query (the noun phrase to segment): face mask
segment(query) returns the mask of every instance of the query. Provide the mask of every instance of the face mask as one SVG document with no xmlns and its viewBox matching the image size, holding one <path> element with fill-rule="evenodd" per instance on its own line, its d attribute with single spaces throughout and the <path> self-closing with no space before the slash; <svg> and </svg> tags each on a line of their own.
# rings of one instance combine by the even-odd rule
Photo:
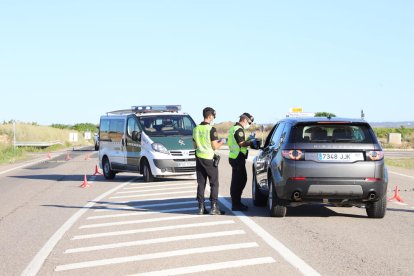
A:
<svg viewBox="0 0 414 276">
<path fill-rule="evenodd" d="M 213 121 L 209 121 L 211 122 L 209 123 L 211 126 L 214 125 L 214 120 L 211 120 Z"/>
<path fill-rule="evenodd" d="M 245 129 L 246 129 L 246 130 L 250 128 L 251 125 L 249 124 L 245 124 L 247 125 L 243 128 Z"/>
</svg>

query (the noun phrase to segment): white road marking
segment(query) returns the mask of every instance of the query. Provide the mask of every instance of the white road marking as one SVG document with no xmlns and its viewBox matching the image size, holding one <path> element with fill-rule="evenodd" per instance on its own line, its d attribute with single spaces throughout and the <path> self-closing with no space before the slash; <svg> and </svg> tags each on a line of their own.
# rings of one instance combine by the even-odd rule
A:
<svg viewBox="0 0 414 276">
<path fill-rule="evenodd" d="M 216 246 L 194 248 L 171 251 L 138 255 L 106 259 L 68 264 L 64 265 L 60 265 L 55 268 L 55 271 L 63 271 L 83 268 L 87 268 L 101 266 L 116 264 L 120 264 L 124 263 L 155 259 L 166 258 L 177 256 L 181 256 L 195 254 L 203 254 L 207 253 L 223 251 L 241 249 L 258 247 L 258 244 L 254 242 L 250 243 L 245 243 L 231 244 Z"/>
<path fill-rule="evenodd" d="M 177 236 L 160 238 L 152 239 L 139 240 L 127 242 L 106 244 L 95 246 L 84 247 L 76 248 L 69 249 L 64 252 L 67 253 L 74 253 L 94 251 L 126 247 L 154 244 L 171 242 L 187 240 L 192 240 L 209 238 L 239 235 L 245 234 L 244 230 L 235 230 L 233 231 L 229 231 L 213 232 L 198 234 Z"/>
<path fill-rule="evenodd" d="M 137 210 L 134 212 L 125 213 L 109 215 L 93 216 L 87 218 L 87 220 L 91 220 L 107 218 L 127 217 L 132 216 L 137 216 L 153 214 L 166 213 L 170 213 L 186 211 L 196 210 L 199 208 L 197 207 L 191 207 L 189 208 L 182 208 L 170 209 L 166 209 L 154 211 L 150 211 L 142 210 L 144 211 Z"/>
<path fill-rule="evenodd" d="M 209 263 L 211 264 L 193 266 L 177 268 L 157 271 L 150 272 L 130 275 L 128 276 L 149 276 L 170 275 L 178 275 L 194 273 L 201 272 L 212 271 L 216 270 L 234 268 L 263 264 L 268 264 L 276 262 L 273 258 L 269 257 L 262 257 L 264 258 L 245 259 L 234 261 L 223 262 L 217 263 Z"/>
<path fill-rule="evenodd" d="M 181 205 L 193 204 L 197 204 L 198 202 L 194 200 L 190 200 L 192 201 L 181 201 L 164 203 L 160 203 L 141 205 L 137 204 L 137 205 L 128 206 L 120 208 L 112 208 L 98 209 L 93 212 L 113 211 L 132 210 L 137 210 L 146 208 L 151 207 L 160 207 L 164 206 Z M 114 203 L 112 202 L 108 202 L 108 204 Z"/>
<path fill-rule="evenodd" d="M 46 243 L 39 251 L 32 260 L 22 273 L 21 275 L 27 276 L 28 275 L 36 275 L 42 266 L 44 262 L 51 252 L 55 246 L 60 240 L 62 237 L 87 210 L 94 205 L 96 201 L 100 201 L 101 199 L 106 197 L 110 194 L 136 180 L 136 178 L 134 178 L 129 181 L 125 183 L 121 184 L 114 188 L 102 194 L 96 198 L 92 201 L 86 204 L 83 208 L 79 210 L 60 227 L 51 237 Z"/>
<path fill-rule="evenodd" d="M 175 192 L 155 193 L 146 194 L 142 194 L 123 196 L 117 196 L 110 197 L 108 198 L 112 199 L 129 198 L 142 197 L 154 196 L 163 195 L 182 194 L 188 194 L 192 193 L 195 194 L 194 188 L 190 190 Z M 157 199 L 152 199 L 155 200 L 159 200 Z"/>
<path fill-rule="evenodd" d="M 40 159 L 36 159 L 35 161 L 28 163 L 15 167 L 12 168 L 7 170 L 3 171 L 0 172 L 0 175 L 3 174 L 16 170 L 22 168 L 39 163 L 43 162 L 48 160 L 48 158 L 42 158 Z"/>
<path fill-rule="evenodd" d="M 192 184 L 196 185 L 196 181 L 192 180 L 194 181 L 181 181 L 178 183 L 173 183 L 170 181 L 158 182 L 154 182 L 150 184 L 138 183 L 133 183 L 128 186 L 146 187 L 144 188 L 156 187 L 160 187 L 178 185 Z"/>
<path fill-rule="evenodd" d="M 414 176 L 410 176 L 408 175 L 395 172 L 389 170 L 388 172 L 393 174 L 405 177 L 414 179 Z"/>
<path fill-rule="evenodd" d="M 144 233 L 161 231 L 192 228 L 204 227 L 233 224 L 236 223 L 232 220 L 227 220 L 225 221 L 218 221 L 198 223 L 187 224 L 175 225 L 159 227 L 155 227 L 138 229 L 133 230 L 117 231 L 100 233 L 84 235 L 80 235 L 74 236 L 71 240 L 89 239 L 94 238 L 106 237 L 111 236 L 128 235 L 140 233 Z"/>
<path fill-rule="evenodd" d="M 272 248 L 277 252 L 289 263 L 298 270 L 305 275 L 320 275 L 319 273 L 306 263 L 283 244 L 257 224 L 251 219 L 246 216 L 243 212 L 237 211 L 230 211 L 233 213 L 245 224 L 255 233 L 261 238 Z M 219 196 L 219 202 L 230 210 L 231 210 L 231 203 L 220 195 Z"/>
<path fill-rule="evenodd" d="M 129 186 L 124 188 L 123 190 L 133 190 L 148 189 L 155 190 L 161 187 L 168 187 L 166 188 L 173 187 L 179 187 L 194 186 L 195 190 L 197 187 L 195 183 L 183 183 L 181 184 L 172 184 L 166 185 L 148 186 L 133 186 L 129 185 Z M 155 189 L 150 189 L 153 188 Z"/>
<path fill-rule="evenodd" d="M 192 219 L 196 217 L 202 217 L 199 215 L 183 215 L 179 216 L 168 217 L 156 218 L 139 220 L 125 221 L 106 223 L 94 224 L 84 225 L 79 227 L 79 229 L 93 228 L 97 228 L 111 226 L 127 225 L 134 224 L 138 224 L 150 222 L 156 222 L 173 220 L 184 219 Z"/>
<path fill-rule="evenodd" d="M 188 190 L 188 187 L 184 186 L 180 186 L 178 187 L 173 187 L 157 189 L 145 189 L 147 190 L 138 189 L 134 188 L 134 190 L 131 190 L 118 192 L 115 194 L 129 194 L 134 193 L 149 192 L 160 191 L 175 190 L 179 190 L 187 188 Z M 194 189 L 193 190 L 194 192 Z"/>
</svg>

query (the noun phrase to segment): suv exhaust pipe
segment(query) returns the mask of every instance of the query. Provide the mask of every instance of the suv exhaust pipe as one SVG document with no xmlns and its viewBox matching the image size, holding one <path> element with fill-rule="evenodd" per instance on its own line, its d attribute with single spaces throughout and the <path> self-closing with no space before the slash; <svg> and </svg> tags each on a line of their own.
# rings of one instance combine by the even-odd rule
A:
<svg viewBox="0 0 414 276">
<path fill-rule="evenodd" d="M 301 201 L 301 193 L 299 191 L 295 191 L 292 195 L 292 199 L 295 201 Z"/>
<path fill-rule="evenodd" d="M 370 192 L 368 195 L 368 199 L 370 200 L 374 200 L 376 197 L 376 193 L 374 192 Z"/>
</svg>

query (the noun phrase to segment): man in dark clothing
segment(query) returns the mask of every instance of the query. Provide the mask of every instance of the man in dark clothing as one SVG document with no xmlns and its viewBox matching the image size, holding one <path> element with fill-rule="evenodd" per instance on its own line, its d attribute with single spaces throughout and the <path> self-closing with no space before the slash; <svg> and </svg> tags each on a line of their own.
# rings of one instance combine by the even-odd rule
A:
<svg viewBox="0 0 414 276">
<path fill-rule="evenodd" d="M 230 152 L 229 155 L 229 162 L 232 168 L 232 175 L 230 191 L 232 202 L 232 211 L 247 211 L 248 207 L 241 202 L 241 196 L 244 188 L 245 188 L 247 180 L 247 174 L 245 165 L 248 154 L 248 146 L 256 147 L 257 143 L 253 135 L 246 139 L 244 130 L 249 128 L 254 120 L 253 116 L 248 113 L 243 113 L 240 117 L 239 122 L 232 126 L 229 132 L 228 143 Z"/>
</svg>

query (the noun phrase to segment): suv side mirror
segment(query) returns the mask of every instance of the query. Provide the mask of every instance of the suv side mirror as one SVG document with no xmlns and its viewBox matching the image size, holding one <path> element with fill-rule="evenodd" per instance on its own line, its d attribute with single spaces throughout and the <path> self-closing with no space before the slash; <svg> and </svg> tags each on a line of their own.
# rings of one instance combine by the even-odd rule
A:
<svg viewBox="0 0 414 276">
<path fill-rule="evenodd" d="M 141 132 L 133 131 L 132 134 L 132 140 L 135 141 L 139 141 L 140 143 L 141 139 Z"/>
</svg>

